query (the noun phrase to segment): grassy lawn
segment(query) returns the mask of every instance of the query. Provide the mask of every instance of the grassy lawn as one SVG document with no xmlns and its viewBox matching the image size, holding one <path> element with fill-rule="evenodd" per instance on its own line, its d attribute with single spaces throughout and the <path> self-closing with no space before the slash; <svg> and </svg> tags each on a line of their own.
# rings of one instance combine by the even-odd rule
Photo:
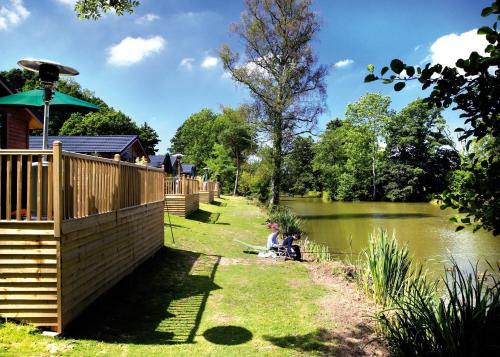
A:
<svg viewBox="0 0 500 357">
<path fill-rule="evenodd" d="M 169 227 L 165 227 L 165 248 L 95 303 L 77 319 L 63 337 L 55 339 L 43 336 L 34 328 L 8 323 L 0 324 L 0 356 L 39 356 L 52 355 L 75 356 L 196 356 L 201 355 L 230 356 L 326 354 L 334 352 L 339 340 L 331 335 L 325 336 L 325 332 L 337 328 L 336 323 L 322 313 L 321 302 L 335 289 L 313 281 L 308 263 L 284 262 L 262 259 L 244 252 L 245 247 L 232 240 L 237 238 L 253 244 L 264 244 L 268 232 L 264 225 L 265 215 L 255 206 L 244 199 L 223 198 L 210 205 L 202 204 L 199 211 L 187 219 L 171 217 L 175 241 L 173 245 Z"/>
</svg>

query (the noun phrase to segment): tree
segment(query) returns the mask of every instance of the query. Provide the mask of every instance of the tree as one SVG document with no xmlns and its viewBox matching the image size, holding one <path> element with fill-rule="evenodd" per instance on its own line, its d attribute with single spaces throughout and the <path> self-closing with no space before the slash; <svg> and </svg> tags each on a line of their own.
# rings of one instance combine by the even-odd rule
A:
<svg viewBox="0 0 500 357">
<path fill-rule="evenodd" d="M 238 186 L 238 182 L 241 170 L 241 165 L 244 161 L 247 155 L 251 154 L 255 149 L 255 132 L 248 119 L 249 115 L 248 108 L 242 107 L 236 110 L 226 107 L 219 118 L 223 122 L 222 126 L 223 128 L 219 136 L 219 140 L 225 147 L 229 149 L 235 162 L 235 166 L 236 170 L 234 184 L 233 195 L 237 195 Z"/>
<path fill-rule="evenodd" d="M 284 158 L 284 164 L 283 191 L 296 195 L 304 195 L 308 190 L 312 190 L 316 188 L 312 162 L 314 157 L 313 146 L 313 141 L 311 137 L 307 137 L 297 136 L 293 142 L 291 152 Z"/>
<path fill-rule="evenodd" d="M 207 161 L 210 157 L 215 144 L 218 140 L 218 135 L 220 132 L 220 122 L 216 113 L 209 109 L 204 109 L 191 115 L 177 130 L 174 136 L 171 140 L 172 145 L 170 149 L 171 153 L 181 153 L 185 155 L 183 160 L 194 164 L 199 167 L 205 166 Z"/>
<path fill-rule="evenodd" d="M 125 13 L 133 13 L 135 7 L 139 6 L 140 2 L 135 0 L 78 0 L 75 4 L 75 10 L 77 14 L 80 19 L 85 19 L 98 20 L 103 15 L 101 14 L 113 11 L 119 16 L 123 15 Z"/>
<path fill-rule="evenodd" d="M 225 69 L 229 72 L 234 80 L 246 86 L 250 92 L 260 113 L 260 125 L 272 141 L 272 172 L 270 205 L 279 204 L 279 195 L 281 186 L 283 147 L 284 143 L 302 131 L 308 131 L 315 125 L 318 115 L 324 110 L 324 99 L 326 95 L 324 78 L 328 72 L 326 66 L 318 66 L 311 44 L 320 27 L 315 14 L 310 8 L 311 0 L 246 0 L 246 10 L 242 15 L 242 22 L 232 26 L 232 30 L 242 38 L 246 45 L 245 64 L 239 63 L 239 54 L 231 51 L 228 45 L 224 45 L 219 53 Z"/>
<path fill-rule="evenodd" d="M 500 100 L 500 34 L 497 29 L 497 21 L 490 27 L 485 25 L 478 30 L 478 35 L 484 35 L 489 43 L 485 49 L 485 57 L 473 51 L 468 59 L 458 59 L 454 67 L 443 66 L 439 64 L 426 64 L 424 68 L 408 65 L 399 59 L 393 59 L 389 66 L 383 67 L 380 72 L 380 77 L 374 74 L 375 66 L 368 65 L 369 74 L 365 78 L 365 82 L 380 80 L 388 84 L 394 83 L 394 90 L 401 91 L 408 81 L 418 80 L 422 85 L 422 89 L 432 87 L 431 93 L 425 100 L 430 106 L 444 107 L 462 111 L 460 117 L 464 118 L 465 127 L 456 130 L 461 133 L 460 140 L 466 141 L 466 151 L 474 143 L 480 142 L 484 138 L 493 144 L 481 156 L 474 152 L 470 153 L 471 164 L 462 168 L 474 174 L 475 179 L 466 192 L 453 193 L 449 191 L 442 196 L 443 208 L 450 207 L 457 209 L 467 216 L 460 221 L 465 225 L 472 225 L 477 229 L 482 228 L 493 231 L 494 235 L 500 235 L 500 188 L 498 184 L 500 177 Z M 500 14 L 500 0 L 497 0 L 490 6 L 483 9 L 481 15 L 485 17 Z M 487 171 L 483 174 L 477 170 L 478 165 Z M 393 73 L 388 77 L 384 77 L 390 68 Z M 463 225 L 456 228 L 462 229 Z"/>
<path fill-rule="evenodd" d="M 381 182 L 384 198 L 393 201 L 410 201 L 429 200 L 433 195 L 441 193 L 446 187 L 448 173 L 458 167 L 459 155 L 453 147 L 453 143 L 446 131 L 446 122 L 441 115 L 442 109 L 428 106 L 423 100 L 418 99 L 409 104 L 398 113 L 388 118 L 385 124 L 384 130 L 385 144 Z"/>
<path fill-rule="evenodd" d="M 218 180 L 223 188 L 225 187 L 229 187 L 230 183 L 234 182 L 235 178 L 235 173 L 236 169 L 232 155 L 234 155 L 229 148 L 220 143 L 216 143 L 213 148 L 210 158 L 207 159 L 207 165 L 211 172 L 213 177 L 217 177 Z"/>
<path fill-rule="evenodd" d="M 139 134 L 139 138 L 145 150 L 148 155 L 155 155 L 158 150 L 156 147 L 159 143 L 161 141 L 157 132 L 144 121 L 143 125 L 138 128 Z"/>
<path fill-rule="evenodd" d="M 391 101 L 389 97 L 376 93 L 367 93 L 361 97 L 358 101 L 347 106 L 346 119 L 351 122 L 354 126 L 363 126 L 366 132 L 369 136 L 369 140 L 371 164 L 372 189 L 371 198 L 374 201 L 377 197 L 378 161 L 382 132 L 385 123 L 392 114 L 389 108 Z"/>
</svg>

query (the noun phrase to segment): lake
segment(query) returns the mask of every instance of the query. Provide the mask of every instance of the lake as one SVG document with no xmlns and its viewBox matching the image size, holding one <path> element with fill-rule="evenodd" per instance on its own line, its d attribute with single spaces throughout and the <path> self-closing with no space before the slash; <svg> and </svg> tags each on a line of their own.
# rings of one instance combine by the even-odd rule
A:
<svg viewBox="0 0 500 357">
<path fill-rule="evenodd" d="M 432 272 L 443 273 L 443 264 L 449 265 L 449 257 L 453 256 L 461 266 L 467 266 L 469 260 L 474 262 L 480 259 L 486 259 L 493 264 L 500 261 L 500 236 L 495 238 L 491 233 L 480 231 L 473 234 L 471 230 L 466 229 L 455 233 L 455 226 L 448 221 L 453 212 L 449 210 L 442 211 L 437 205 L 426 203 L 361 202 L 325 202 L 318 198 L 296 198 L 282 197 L 282 204 L 289 206 L 294 212 L 304 220 L 306 233 L 310 240 L 328 245 L 333 252 L 350 252 L 349 237 L 352 236 L 352 250 L 355 254 L 367 247 L 369 234 L 380 227 L 388 230 L 390 236 L 394 231 L 399 242 L 407 244 L 412 255 L 425 265 Z M 482 263 L 479 269 L 484 269 L 486 264 Z"/>
</svg>

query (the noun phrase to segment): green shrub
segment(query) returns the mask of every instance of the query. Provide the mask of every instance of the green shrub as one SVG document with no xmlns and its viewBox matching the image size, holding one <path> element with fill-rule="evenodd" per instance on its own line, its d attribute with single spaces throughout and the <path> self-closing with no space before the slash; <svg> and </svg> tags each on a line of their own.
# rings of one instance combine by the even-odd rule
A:
<svg viewBox="0 0 500 357">
<path fill-rule="evenodd" d="M 269 216 L 269 220 L 270 222 L 279 224 L 281 232 L 285 235 L 290 235 L 296 232 L 302 232 L 302 221 L 293 213 L 291 209 L 285 206 L 276 206 L 271 209 Z"/>
</svg>

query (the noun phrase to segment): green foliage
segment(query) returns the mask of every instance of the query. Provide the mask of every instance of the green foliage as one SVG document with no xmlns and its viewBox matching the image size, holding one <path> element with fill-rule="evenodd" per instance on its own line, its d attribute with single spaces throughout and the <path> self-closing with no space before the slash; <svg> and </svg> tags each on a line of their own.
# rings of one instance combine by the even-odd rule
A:
<svg viewBox="0 0 500 357">
<path fill-rule="evenodd" d="M 409 283 L 402 298 L 396 299 L 392 308 L 379 314 L 377 318 L 384 332 L 385 338 L 394 356 L 492 356 L 500 354 L 500 348 L 498 344 L 498 331 L 500 324 L 500 282 L 497 277 L 500 272 L 500 264 L 493 268 L 495 274 L 478 273 L 477 266 L 473 266 L 470 273 L 466 273 L 459 268 L 456 262 L 452 262 L 451 273 L 447 274 L 444 283 L 446 295 L 435 299 L 435 284 L 429 283 L 423 278 L 424 284 Z"/>
<path fill-rule="evenodd" d="M 396 82 L 394 90 L 401 90 L 407 81 L 418 80 L 422 86 L 422 90 L 432 88 L 431 94 L 424 100 L 431 106 L 451 108 L 461 111 L 460 117 L 464 119 L 465 128 L 457 128 L 457 132 L 461 133 L 460 140 L 465 140 L 467 151 L 474 142 L 490 137 L 496 147 L 484 152 L 483 158 L 471 157 L 471 163 L 462 167 L 463 170 L 470 171 L 475 177 L 471 185 L 467 187 L 468 191 L 457 194 L 448 192 L 443 195 L 444 207 L 450 207 L 469 214 L 468 221 L 462 223 L 473 226 L 477 229 L 482 228 L 493 231 L 494 236 L 500 234 L 500 189 L 498 183 L 500 176 L 499 144 L 500 136 L 500 80 L 500 34 L 497 27 L 500 11 L 500 0 L 496 0 L 491 6 L 484 8 L 481 14 L 484 18 L 494 13 L 496 20 L 493 25 L 480 27 L 477 34 L 485 36 L 488 43 L 483 56 L 473 51 L 467 59 L 458 59 L 454 67 L 427 63 L 424 68 L 408 65 L 397 59 L 391 61 L 391 69 L 395 74 L 384 77 L 387 70 L 383 67 L 380 77 L 373 74 L 374 66 L 370 67 L 369 73 L 365 78 L 365 82 L 380 80 L 387 84 Z M 485 169 L 485 174 L 478 170 L 478 163 Z"/>
<path fill-rule="evenodd" d="M 218 139 L 221 127 L 220 122 L 216 113 L 209 109 L 204 109 L 191 115 L 177 130 L 174 136 L 171 140 L 171 153 L 184 153 L 183 161 L 192 163 L 199 167 L 204 167 L 206 164 Z"/>
<path fill-rule="evenodd" d="M 293 234 L 297 232 L 302 232 L 302 222 L 289 207 L 283 206 L 275 206 L 270 210 L 269 217 L 270 222 L 279 224 L 280 230 L 285 236 Z"/>
<path fill-rule="evenodd" d="M 135 7 L 139 6 L 140 2 L 136 0 L 78 0 L 75 4 L 75 10 L 77 14 L 80 19 L 86 19 L 97 20 L 102 17 L 103 13 L 112 12 L 116 13 L 116 15 L 121 16 L 126 13 L 133 13 L 135 8 Z"/>
<path fill-rule="evenodd" d="M 314 156 L 313 149 L 313 141 L 311 137 L 303 137 L 299 136 L 294 139 L 290 153 L 285 157 L 283 165 L 283 174 L 282 191 L 284 192 L 302 196 L 317 186 L 313 170 L 312 161 Z"/>
<path fill-rule="evenodd" d="M 221 121 L 222 130 L 219 135 L 219 141 L 227 148 L 236 166 L 232 165 L 235 170 L 234 179 L 234 186 L 233 193 L 235 196 L 238 192 L 238 183 L 241 170 L 241 165 L 249 155 L 255 152 L 256 148 L 255 140 L 256 138 L 256 132 L 254 127 L 250 122 L 250 113 L 249 108 L 243 106 L 235 110 L 228 107 L 223 108 L 223 112 L 217 120 Z"/>
<path fill-rule="evenodd" d="M 234 182 L 236 169 L 235 165 L 233 160 L 231 151 L 222 144 L 216 143 L 211 154 L 211 156 L 207 161 L 207 165 L 211 172 L 213 177 L 216 177 L 218 181 L 219 181 L 224 192 L 230 192 L 230 185 Z"/>
<path fill-rule="evenodd" d="M 242 15 L 242 21 L 231 28 L 245 43 L 245 54 L 247 65 L 241 65 L 238 53 L 232 52 L 228 45 L 224 45 L 219 53 L 225 70 L 229 72 L 234 80 L 246 86 L 255 100 L 256 107 L 260 110 L 259 123 L 272 144 L 272 159 L 271 196 L 270 205 L 278 204 L 282 177 L 282 159 L 284 146 L 297 132 L 310 130 L 315 124 L 318 116 L 323 111 L 326 92 L 324 79 L 327 73 L 327 66 L 317 66 L 317 58 L 314 54 L 311 43 L 319 30 L 320 26 L 309 0 L 248 0 L 246 4 L 246 10 Z"/>
<path fill-rule="evenodd" d="M 434 195 L 441 193 L 446 187 L 448 173 L 458 167 L 459 157 L 457 152 L 453 148 L 453 142 L 446 132 L 446 123 L 441 114 L 442 110 L 434 107 L 429 108 L 423 100 L 418 99 L 404 107 L 399 113 L 387 118 L 384 129 L 384 140 L 386 144 L 383 155 L 382 171 L 380 181 L 385 199 L 393 201 L 410 201 L 429 200 Z"/>
<path fill-rule="evenodd" d="M 157 132 L 145 122 L 138 128 L 139 132 L 139 138 L 145 150 L 148 155 L 154 155 L 159 150 L 155 148 L 159 143 L 161 141 Z"/>
<path fill-rule="evenodd" d="M 371 234 L 369 240 L 368 248 L 365 254 L 366 264 L 364 281 L 366 292 L 372 295 L 375 302 L 384 306 L 391 305 L 392 300 L 398 298 L 403 291 L 404 284 L 410 274 L 411 261 L 409 255 L 407 247 L 399 248 L 395 236 L 389 239 L 386 231 L 381 229 L 376 233 Z"/>
</svg>

